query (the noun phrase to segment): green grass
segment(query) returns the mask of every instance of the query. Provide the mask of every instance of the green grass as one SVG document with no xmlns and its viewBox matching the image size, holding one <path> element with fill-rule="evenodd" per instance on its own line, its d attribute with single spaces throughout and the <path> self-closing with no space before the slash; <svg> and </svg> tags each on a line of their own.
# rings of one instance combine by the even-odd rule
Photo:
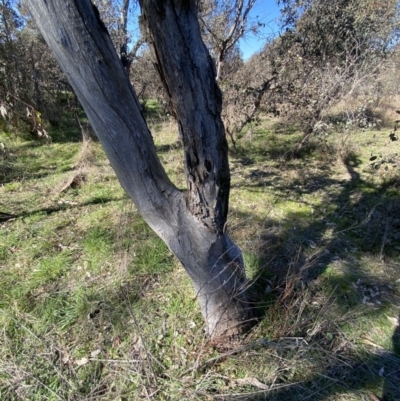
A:
<svg viewBox="0 0 400 401">
<path fill-rule="evenodd" d="M 97 142 L 90 142 L 83 152 L 81 143 L 69 142 L 64 131 L 51 144 L 1 136 L 9 149 L 0 161 L 0 211 L 16 214 L 17 218 L 0 224 L 0 400 L 319 400 L 365 400 L 385 394 L 388 400 L 398 400 L 398 378 L 400 373 L 398 316 L 400 304 L 400 236 L 399 169 L 387 161 L 400 151 L 398 142 L 389 142 L 387 131 L 353 131 L 348 138 L 339 133 L 330 136 L 327 142 L 311 142 L 293 159 L 288 155 L 301 135 L 293 130 L 283 130 L 276 122 L 263 119 L 261 127 L 244 133 L 231 157 L 232 186 L 228 231 L 243 251 L 252 287 L 251 292 L 263 317 L 250 333 L 239 341 L 227 342 L 222 349 L 214 349 L 204 334 L 204 325 L 189 278 L 161 240 L 150 230 L 121 189 Z M 184 190 L 186 184 L 182 164 L 182 151 L 173 122 L 157 120 L 152 126 L 154 139 L 161 159 L 175 184 Z M 79 170 L 85 173 L 85 180 L 73 188 L 68 185 Z M 384 162 L 378 170 L 369 159 L 376 154 Z M 148 104 L 158 116 L 157 104 Z"/>
</svg>

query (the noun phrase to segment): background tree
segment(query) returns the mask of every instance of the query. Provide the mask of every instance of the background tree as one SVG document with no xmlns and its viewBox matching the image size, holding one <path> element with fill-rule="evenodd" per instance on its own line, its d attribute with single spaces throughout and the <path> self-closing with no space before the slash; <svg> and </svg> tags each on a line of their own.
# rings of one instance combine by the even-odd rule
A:
<svg viewBox="0 0 400 401">
<path fill-rule="evenodd" d="M 21 44 L 17 37 L 18 30 L 24 22 L 17 12 L 15 6 L 15 2 L 8 0 L 1 0 L 0 5 L 1 18 L 0 19 L 0 57 L 2 67 L 0 71 L 1 75 L 0 85 L 3 93 L 8 92 L 16 94 L 18 90 L 22 88 L 24 78 L 19 73 L 21 59 L 17 56 L 21 54 Z"/>
<path fill-rule="evenodd" d="M 3 0 L 0 5 L 1 9 L 0 38 L 0 62 L 2 66 L 0 70 L 0 97 L 3 107 L 3 115 L 8 126 L 7 129 L 24 124 L 28 124 L 32 133 L 39 136 L 46 133 L 41 124 L 44 117 L 54 123 L 58 123 L 61 118 L 62 110 L 65 106 L 65 90 L 70 91 L 70 87 L 44 41 L 34 26 L 26 18 L 26 10 L 15 1 L 9 1 Z"/>
<path fill-rule="evenodd" d="M 134 15 L 137 7 L 137 1 L 125 0 L 94 0 L 92 4 L 95 4 L 100 14 L 102 20 L 109 32 L 117 52 L 128 74 L 133 60 L 137 57 L 137 53 L 141 46 L 145 43 L 144 38 L 140 37 L 140 33 L 133 30 L 129 29 L 129 25 L 133 26 L 137 25 Z"/>
<path fill-rule="evenodd" d="M 384 4 L 375 0 L 338 0 L 334 2 L 328 2 L 321 0 L 284 0 L 282 20 L 285 31 L 276 41 L 264 49 L 264 53 L 268 54 L 271 69 L 277 76 L 277 90 L 271 93 L 270 103 L 280 104 L 280 109 L 289 121 L 295 121 L 304 131 L 304 142 L 316 128 L 327 109 L 345 97 L 358 93 L 364 88 L 368 92 L 373 92 L 371 85 L 384 66 L 385 61 L 392 52 L 394 43 L 398 41 L 399 25 L 397 1 L 389 1 Z"/>
<path fill-rule="evenodd" d="M 257 0 L 208 0 L 199 2 L 199 19 L 204 40 L 210 50 L 212 56 L 215 60 L 217 72 L 216 78 L 218 82 L 222 77 L 222 67 L 227 60 L 230 65 L 228 58 L 233 59 L 237 56 L 238 49 L 237 47 L 239 39 L 243 38 L 249 31 L 256 33 L 259 27 L 258 23 L 250 20 L 249 15 Z"/>
<path fill-rule="evenodd" d="M 234 73 L 243 65 L 243 61 L 238 42 L 249 34 L 258 34 L 263 23 L 249 17 L 250 13 L 257 0 L 208 0 L 206 1 L 197 1 L 198 15 L 202 37 L 215 63 L 217 81 L 220 82 L 225 106 L 225 83 L 230 82 Z M 142 72 L 138 74 L 133 74 L 131 78 L 139 93 L 143 92 L 140 88 L 146 88 L 146 96 L 155 98 L 164 103 L 169 112 L 174 116 L 174 110 L 170 106 L 168 93 L 156 78 L 157 72 L 151 64 L 157 65 L 156 57 L 146 50 L 137 55 L 137 45 L 149 42 L 146 32 L 142 30 L 142 36 L 130 52 L 137 56 L 129 58 L 134 61 L 135 69 Z"/>
<path fill-rule="evenodd" d="M 287 123 L 303 130 L 304 136 L 298 147 L 299 150 L 312 134 L 317 132 L 325 125 L 329 110 L 347 97 L 357 99 L 352 118 L 365 124 L 370 117 L 367 109 L 373 104 L 378 104 L 385 91 L 378 76 L 390 66 L 390 58 L 396 53 L 394 44 L 398 43 L 399 23 L 397 1 L 386 2 L 384 6 L 374 0 L 339 0 L 332 3 L 321 0 L 282 0 L 282 34 L 265 45 L 264 49 L 236 71 L 229 81 L 223 83 L 225 105 L 223 114 L 227 132 L 232 138 L 236 138 L 245 125 L 255 119 L 261 105 L 266 111 L 282 117 Z"/>
<path fill-rule="evenodd" d="M 138 99 L 131 86 L 115 51 L 107 31 L 88 0 L 49 0 L 45 3 L 37 0 L 26 0 L 30 12 L 69 80 L 86 112 L 123 187 L 132 199 L 145 220 L 166 243 L 182 264 L 192 280 L 209 333 L 214 339 L 240 332 L 252 317 L 246 289 L 246 280 L 241 252 L 226 233 L 230 178 L 227 154 L 227 144 L 221 119 L 221 94 L 215 79 L 213 62 L 201 38 L 194 1 L 142 1 L 142 20 L 147 22 L 157 58 L 159 71 L 165 83 L 178 119 L 180 134 L 183 141 L 187 189 L 183 193 L 170 182 L 157 156 L 151 135 L 141 114 Z"/>
<path fill-rule="evenodd" d="M 224 96 L 224 106 L 222 114 L 226 131 L 234 147 L 239 135 L 245 125 L 251 123 L 257 119 L 257 115 L 262 105 L 266 106 L 263 100 L 267 92 L 274 90 L 276 83 L 276 76 L 273 72 L 270 65 L 268 56 L 264 53 L 258 53 L 232 73 L 226 81 L 220 83 Z M 268 112 L 277 113 L 276 105 L 271 101 L 264 110 Z"/>
</svg>

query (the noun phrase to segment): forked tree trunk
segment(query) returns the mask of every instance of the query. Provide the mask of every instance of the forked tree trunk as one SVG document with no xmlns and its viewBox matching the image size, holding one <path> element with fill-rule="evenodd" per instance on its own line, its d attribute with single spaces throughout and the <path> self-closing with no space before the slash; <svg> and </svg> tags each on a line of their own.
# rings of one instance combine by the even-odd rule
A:
<svg viewBox="0 0 400 401">
<path fill-rule="evenodd" d="M 225 232 L 230 183 L 226 141 L 221 120 L 221 94 L 216 83 L 213 63 L 201 39 L 194 0 L 141 0 L 143 19 L 147 19 L 160 73 L 166 86 L 174 108 L 184 146 L 187 192 L 181 192 L 170 182 L 157 156 L 151 135 L 141 114 L 139 102 L 118 58 L 108 34 L 89 0 L 25 0 L 38 27 L 61 66 L 85 110 L 122 186 L 131 198 L 145 220 L 165 242 L 180 261 L 192 280 L 209 333 L 214 339 L 239 333 L 252 317 L 252 310 L 248 302 L 246 280 L 241 252 Z"/>
</svg>

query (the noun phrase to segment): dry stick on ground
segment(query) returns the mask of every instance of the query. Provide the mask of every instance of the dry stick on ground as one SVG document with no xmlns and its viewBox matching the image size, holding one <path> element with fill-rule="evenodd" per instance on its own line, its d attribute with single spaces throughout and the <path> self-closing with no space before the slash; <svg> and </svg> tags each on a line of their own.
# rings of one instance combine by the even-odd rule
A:
<svg viewBox="0 0 400 401">
<path fill-rule="evenodd" d="M 382 261 L 384 258 L 384 248 L 386 244 L 387 238 L 388 229 L 389 223 L 389 219 L 387 216 L 386 220 L 385 231 L 383 236 L 382 243 L 380 251 L 380 260 Z"/>
<path fill-rule="evenodd" d="M 278 384 L 276 385 L 272 384 L 269 389 L 269 390 L 263 390 L 252 392 L 243 393 L 221 394 L 214 394 L 211 396 L 215 399 L 219 398 L 226 399 L 232 399 L 232 397 L 242 397 L 249 396 L 254 397 L 258 394 L 265 394 L 269 391 L 274 391 L 285 388 L 289 387 L 293 387 L 303 384 L 302 380 L 297 382 L 286 384 Z M 195 393 L 201 395 L 210 396 L 210 394 L 203 391 L 195 391 Z"/>
<path fill-rule="evenodd" d="M 181 373 L 181 377 L 193 371 L 199 371 L 210 366 L 215 364 L 225 359 L 230 356 L 239 354 L 244 352 L 253 350 L 261 347 L 266 348 L 297 348 L 303 345 L 308 345 L 306 340 L 302 337 L 283 337 L 277 340 L 271 341 L 264 338 L 258 340 L 238 347 L 230 351 L 224 353 L 212 358 L 205 361 L 201 364 L 194 368 L 188 369 Z"/>
<path fill-rule="evenodd" d="M 145 352 L 148 365 L 149 369 L 145 370 L 148 382 L 154 384 L 157 388 L 158 384 L 157 381 L 157 377 L 151 364 L 150 361 L 153 360 L 166 372 L 166 368 L 151 353 L 146 345 L 146 343 L 141 331 L 137 320 L 135 314 L 129 301 L 129 297 L 124 287 L 121 286 L 120 289 L 124 296 L 126 304 L 135 326 L 143 348 Z"/>
<path fill-rule="evenodd" d="M 76 120 L 81 130 L 82 136 L 82 145 L 79 153 L 77 159 L 75 171 L 68 178 L 63 184 L 60 189 L 57 190 L 57 193 L 61 193 L 66 191 L 71 188 L 75 188 L 81 186 L 83 182 L 87 181 L 87 163 L 88 165 L 87 155 L 89 151 L 89 146 L 91 142 L 90 136 L 87 131 L 82 125 L 77 114 L 75 114 Z"/>
<path fill-rule="evenodd" d="M 365 218 L 359 223 L 354 224 L 350 227 L 346 229 L 336 232 L 337 235 L 349 231 L 359 228 L 369 223 L 370 220 L 375 210 L 378 206 L 382 205 L 382 202 L 380 202 L 373 207 Z"/>
</svg>

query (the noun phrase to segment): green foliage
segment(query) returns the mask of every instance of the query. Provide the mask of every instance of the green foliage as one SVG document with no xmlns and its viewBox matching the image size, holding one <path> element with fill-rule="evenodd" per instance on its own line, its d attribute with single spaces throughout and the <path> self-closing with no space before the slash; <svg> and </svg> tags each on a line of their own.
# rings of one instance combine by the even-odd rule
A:
<svg viewBox="0 0 400 401">
<path fill-rule="evenodd" d="M 322 123 L 329 123 L 330 110 L 342 100 L 357 97 L 367 99 L 369 105 L 378 104 L 387 93 L 378 77 L 386 69 L 391 70 L 390 58 L 396 55 L 399 36 L 399 17 L 397 1 L 386 2 L 384 6 L 375 0 L 359 0 L 355 1 L 343 0 L 332 2 L 313 0 L 284 0 L 282 15 L 283 32 L 280 37 L 265 47 L 264 54 L 271 74 L 276 80 L 273 90 L 268 92 L 265 100 L 270 110 L 278 110 L 281 117 L 285 118 L 288 123 L 300 127 L 305 135 L 300 145 L 304 144 L 312 134 L 317 134 Z M 369 125 L 376 123 L 377 119 L 371 114 L 359 124 Z M 354 122 L 348 115 L 357 113 L 355 109 L 346 109 L 345 123 Z"/>
<path fill-rule="evenodd" d="M 328 62 L 338 58 L 345 62 L 345 57 L 349 55 L 357 55 L 359 62 L 366 57 L 370 58 L 388 51 L 390 47 L 397 42 L 399 33 L 398 16 L 398 6 L 396 1 L 392 0 L 383 4 L 374 0 L 340 0 L 329 3 L 325 1 L 315 0 L 281 0 L 280 3 L 284 6 L 281 19 L 283 27 L 287 29 L 288 37 L 283 36 L 285 41 L 297 42 L 301 44 L 303 51 L 303 55 L 310 59 L 324 60 Z"/>
</svg>

